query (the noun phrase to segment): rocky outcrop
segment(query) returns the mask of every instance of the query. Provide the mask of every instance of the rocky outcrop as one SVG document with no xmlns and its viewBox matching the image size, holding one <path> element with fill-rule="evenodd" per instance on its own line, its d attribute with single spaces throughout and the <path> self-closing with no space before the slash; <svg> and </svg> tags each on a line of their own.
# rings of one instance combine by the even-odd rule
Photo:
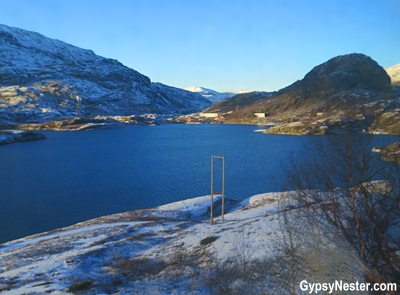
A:
<svg viewBox="0 0 400 295">
<path fill-rule="evenodd" d="M 266 134 L 271 134 L 292 135 L 325 135 L 328 129 L 328 126 L 319 124 L 318 123 L 314 123 L 308 124 L 310 123 L 296 122 L 291 122 L 293 123 L 289 123 L 277 125 L 270 128 L 263 132 Z"/>
<path fill-rule="evenodd" d="M 400 109 L 388 109 L 390 110 L 385 110 L 379 113 L 378 113 L 370 127 L 370 132 L 374 134 L 400 134 Z"/>
<path fill-rule="evenodd" d="M 386 147 L 376 147 L 372 149 L 373 152 L 377 152 L 382 154 L 382 160 L 390 162 L 394 162 L 400 164 L 400 142 L 396 142 Z"/>
<path fill-rule="evenodd" d="M 68 118 L 76 116 L 121 115 L 127 115 L 145 113 L 188 113 L 201 110 L 209 106 L 210 102 L 198 94 L 157 83 L 152 83 L 149 78 L 115 60 L 98 56 L 92 51 L 79 48 L 54 39 L 47 38 L 37 33 L 0 25 L 0 123 L 8 123 L 12 122 L 23 123 L 29 122 L 34 123 Z"/>
<path fill-rule="evenodd" d="M 42 134 L 29 131 L 20 131 L 2 130 L 4 131 L 0 131 L 0 145 L 10 144 L 11 143 L 25 141 L 30 141 L 37 140 L 46 139 L 46 136 Z"/>
<path fill-rule="evenodd" d="M 317 135 L 338 134 L 342 134 L 350 132 L 364 132 L 369 129 L 365 119 L 358 120 L 350 119 L 352 120 L 342 119 L 332 119 L 334 120 L 316 121 L 299 121 L 288 123 L 284 123 L 278 124 L 264 131 L 265 134 L 275 134 L 298 135 Z"/>
<path fill-rule="evenodd" d="M 351 54 L 335 57 L 316 67 L 306 75 L 302 81 L 296 85 L 297 90 L 306 96 L 312 96 L 316 94 L 322 94 L 326 97 L 332 94 L 345 91 L 363 90 L 378 93 L 384 91 L 390 91 L 390 78 L 382 67 L 369 57 L 362 54 L 353 53 Z"/>
</svg>

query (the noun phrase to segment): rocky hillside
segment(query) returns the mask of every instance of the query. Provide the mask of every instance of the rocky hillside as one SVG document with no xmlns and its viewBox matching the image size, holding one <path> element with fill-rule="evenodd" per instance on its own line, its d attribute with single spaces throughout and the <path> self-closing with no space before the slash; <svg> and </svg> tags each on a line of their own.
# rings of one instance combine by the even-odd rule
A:
<svg viewBox="0 0 400 295">
<path fill-rule="evenodd" d="M 382 160 L 390 162 L 394 162 L 400 164 L 400 142 L 396 142 L 386 147 L 375 147 L 371 150 L 374 152 L 377 152 L 382 154 Z"/>
<path fill-rule="evenodd" d="M 97 56 L 92 50 L 85 50 L 65 43 L 61 41 L 48 38 L 40 34 L 6 26 L 0 24 L 0 123 L 22 122 L 40 122 L 77 116 L 116 115 L 127 115 L 145 113 L 188 113 L 200 110 L 210 106 L 210 102 L 198 94 L 157 83 L 152 83 L 149 78 L 115 60 Z"/>
<path fill-rule="evenodd" d="M 318 124 L 328 127 L 321 130 L 317 128 L 306 128 L 305 134 L 312 133 L 325 134 L 331 125 L 335 125 L 346 120 L 357 120 L 361 128 L 367 128 L 378 114 L 385 110 L 397 107 L 397 98 L 392 88 L 390 78 L 384 69 L 368 56 L 354 53 L 333 58 L 311 70 L 304 78 L 275 93 L 256 93 L 236 96 L 222 103 L 213 105 L 208 111 L 215 111 L 220 110 L 234 112 L 227 119 L 231 121 L 242 122 L 265 122 L 281 124 L 286 124 L 299 121 L 303 124 Z M 238 101 L 247 101 L 239 109 L 234 107 Z M 253 113 L 265 113 L 265 118 L 261 119 L 256 117 Z M 278 133 L 286 133 L 284 129 L 281 125 Z M 296 134 L 299 124 L 298 123 L 292 133 Z M 274 133 L 274 129 L 268 131 Z"/>
<path fill-rule="evenodd" d="M 263 100 L 273 96 L 276 93 L 260 92 L 250 92 L 248 93 L 244 93 L 238 94 L 228 99 L 221 101 L 219 101 L 206 110 L 206 112 L 228 112 L 237 111 L 242 108 L 250 106 L 255 103 Z"/>
</svg>

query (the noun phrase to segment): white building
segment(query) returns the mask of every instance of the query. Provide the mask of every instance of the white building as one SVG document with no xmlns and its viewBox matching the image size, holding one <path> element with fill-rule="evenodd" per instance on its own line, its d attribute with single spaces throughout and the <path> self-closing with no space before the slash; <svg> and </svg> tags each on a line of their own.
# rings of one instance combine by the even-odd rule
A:
<svg viewBox="0 0 400 295">
<path fill-rule="evenodd" d="M 219 115 L 219 113 L 200 113 L 198 114 L 202 117 L 211 118 L 217 118 Z"/>
</svg>

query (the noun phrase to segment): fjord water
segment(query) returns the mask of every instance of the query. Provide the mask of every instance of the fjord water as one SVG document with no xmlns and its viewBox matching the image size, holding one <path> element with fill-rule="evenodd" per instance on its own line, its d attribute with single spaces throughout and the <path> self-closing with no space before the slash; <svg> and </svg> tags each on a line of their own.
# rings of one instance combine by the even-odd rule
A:
<svg viewBox="0 0 400 295">
<path fill-rule="evenodd" d="M 253 131 L 259 127 L 251 125 L 163 125 L 154 127 L 128 127 L 115 129 L 73 132 L 59 132 L 53 131 L 43 132 L 49 139 L 44 140 L 0 146 L 0 243 L 28 235 L 69 225 L 95 217 L 137 209 L 153 207 L 172 202 L 209 194 L 210 190 L 210 164 L 212 155 L 225 156 L 225 192 L 227 197 L 241 200 L 256 194 L 277 190 L 272 180 L 280 177 L 280 164 L 286 162 L 291 152 L 298 152 L 313 137 L 281 136 L 267 135 Z M 220 173 L 217 162 L 216 175 Z"/>
</svg>

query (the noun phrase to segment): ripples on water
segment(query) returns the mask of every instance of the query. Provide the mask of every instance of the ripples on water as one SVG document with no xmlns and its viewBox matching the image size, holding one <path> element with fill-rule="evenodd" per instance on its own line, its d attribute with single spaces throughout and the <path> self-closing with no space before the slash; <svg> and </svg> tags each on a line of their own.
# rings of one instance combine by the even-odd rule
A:
<svg viewBox="0 0 400 295">
<path fill-rule="evenodd" d="M 248 125 L 163 125 L 155 127 L 129 127 L 116 129 L 78 132 L 45 132 L 48 140 L 12 144 L 7 146 L 0 146 L 0 242 L 47 230 L 69 225 L 81 221 L 100 216 L 125 211 L 152 207 L 176 201 L 209 194 L 210 190 L 210 169 L 211 155 L 222 155 L 226 157 L 225 184 L 225 196 L 236 199 L 244 199 L 256 194 L 280 189 L 273 186 L 273 178 L 280 179 L 280 162 L 284 164 L 291 152 L 297 152 L 313 137 L 281 136 L 267 135 L 253 131 L 259 127 Z"/>
</svg>

